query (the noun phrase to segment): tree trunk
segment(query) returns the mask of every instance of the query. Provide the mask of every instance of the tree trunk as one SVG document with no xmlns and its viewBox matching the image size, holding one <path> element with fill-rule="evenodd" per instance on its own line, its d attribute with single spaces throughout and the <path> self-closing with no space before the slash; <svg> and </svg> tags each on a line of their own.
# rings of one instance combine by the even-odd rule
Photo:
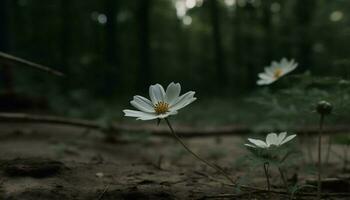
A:
<svg viewBox="0 0 350 200">
<path fill-rule="evenodd" d="M 241 41 L 241 45 L 239 51 L 241 51 L 240 56 L 241 56 L 242 66 L 246 68 L 241 72 L 242 79 L 242 83 L 243 81 L 242 87 L 246 92 L 256 87 L 257 73 L 257 61 L 259 58 L 257 54 L 256 45 L 255 34 L 252 30 L 257 26 L 257 21 L 258 21 L 256 9 L 250 4 L 248 4 L 244 7 L 239 7 L 241 16 L 243 20 L 244 24 L 241 24 L 241 28 L 243 29 L 239 38 Z M 251 55 L 257 55 L 254 57 Z M 249 52 L 249 54 L 246 53 Z"/>
<path fill-rule="evenodd" d="M 60 65 L 60 71 L 61 71 L 67 75 L 67 76 L 64 81 L 60 82 L 59 85 L 62 91 L 66 91 L 70 86 L 72 81 L 71 78 L 73 78 L 69 75 L 73 72 L 70 69 L 70 59 L 72 55 L 71 54 L 72 35 L 72 31 L 74 28 L 72 25 L 72 19 L 74 18 L 73 14 L 72 5 L 72 1 L 70 0 L 62 0 L 61 3 L 61 42 L 60 46 L 61 50 Z"/>
<path fill-rule="evenodd" d="M 11 2 L 8 0 L 4 0 L 0 1 L 0 51 L 2 51 L 8 53 L 10 50 L 10 44 L 9 23 L 9 17 L 11 6 Z M 9 94 L 13 94 L 14 90 L 13 81 L 12 67 L 11 69 L 7 64 L 0 63 L 1 69 L 0 76 L 2 80 L 0 81 L 2 82 L 5 93 Z"/>
<path fill-rule="evenodd" d="M 242 68 L 242 54 L 243 52 L 241 50 L 243 45 L 242 44 L 242 36 L 241 38 L 242 32 L 241 27 L 242 15 L 241 11 L 242 13 L 241 7 L 239 7 L 237 3 L 234 5 L 236 9 L 233 9 L 233 21 L 232 19 L 233 25 L 232 23 L 233 29 L 233 34 L 232 43 L 233 55 L 232 55 L 234 59 L 232 63 L 233 63 L 233 68 L 235 68 L 234 72 L 235 78 L 235 79 L 237 83 L 235 88 L 237 89 L 242 88 L 243 82 L 242 78 L 242 74 L 244 74 L 244 68 Z"/>
<path fill-rule="evenodd" d="M 70 49 L 71 39 L 71 31 L 73 27 L 72 27 L 71 23 L 73 16 L 72 17 L 71 6 L 71 0 L 62 0 L 61 3 L 61 43 L 61 68 L 63 68 L 64 72 L 69 68 Z"/>
<path fill-rule="evenodd" d="M 209 0 L 210 6 L 211 19 L 212 29 L 212 33 L 214 45 L 215 60 L 216 66 L 216 71 L 217 75 L 218 83 L 221 88 L 227 88 L 227 71 L 225 65 L 225 59 L 222 45 L 222 41 L 219 18 L 219 9 L 217 0 Z"/>
<path fill-rule="evenodd" d="M 112 71 L 115 78 L 115 85 L 119 86 L 121 75 L 120 77 L 121 71 L 119 59 L 119 53 L 118 28 L 117 24 L 116 19 L 119 9 L 119 2 L 115 0 L 105 0 L 105 12 L 107 17 L 106 30 L 106 59 L 108 63 L 113 69 Z"/>
<path fill-rule="evenodd" d="M 314 0 L 310 0 L 306 1 L 302 0 L 297 0 L 295 10 L 297 14 L 297 21 L 296 28 L 297 32 L 295 36 L 297 41 L 298 49 L 298 53 L 297 60 L 299 61 L 300 65 L 299 69 L 302 71 L 309 70 L 312 65 L 312 44 L 313 44 L 312 40 L 313 38 L 311 34 L 310 27 L 312 24 L 313 17 L 316 6 L 316 1 Z"/>
<path fill-rule="evenodd" d="M 151 84 L 152 76 L 151 70 L 150 47 L 150 20 L 151 0 L 140 0 L 137 14 L 138 16 L 138 25 L 139 49 L 139 59 L 138 82 L 138 86 L 140 89 L 143 88 L 148 85 Z"/>
<path fill-rule="evenodd" d="M 263 46 L 265 47 L 264 54 L 265 52 L 264 59 L 264 63 L 270 63 L 273 58 L 274 60 L 274 55 L 273 55 L 275 44 L 273 38 L 272 28 L 271 21 L 271 8 L 270 10 L 271 4 L 271 0 L 264 0 L 263 2 L 262 0 L 263 13 L 262 24 L 264 28 L 264 37 Z"/>
</svg>

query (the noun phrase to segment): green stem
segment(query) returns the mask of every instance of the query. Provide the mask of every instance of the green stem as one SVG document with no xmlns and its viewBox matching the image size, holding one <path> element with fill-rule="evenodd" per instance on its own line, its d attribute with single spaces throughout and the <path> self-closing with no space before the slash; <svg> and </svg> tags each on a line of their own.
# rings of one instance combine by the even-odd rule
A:
<svg viewBox="0 0 350 200">
<path fill-rule="evenodd" d="M 317 195 L 317 199 L 320 200 L 321 198 L 321 180 L 322 168 L 321 151 L 322 134 L 323 130 L 324 116 L 325 115 L 321 114 L 320 119 L 319 129 L 318 140 L 318 176 Z"/>
<path fill-rule="evenodd" d="M 311 138 L 309 134 L 307 133 L 306 132 L 307 147 L 308 156 L 311 163 L 314 163 L 314 159 L 312 153 L 312 148 L 311 150 L 312 144 L 311 146 L 311 141 L 310 137 Z"/>
<path fill-rule="evenodd" d="M 216 165 L 209 162 L 199 156 L 190 149 L 182 140 L 175 132 L 171 124 L 167 118 L 165 118 L 165 120 L 171 132 L 180 144 L 191 154 L 197 159 L 212 168 L 219 172 L 228 179 L 231 183 L 235 184 L 235 182 L 227 173 L 217 166 Z"/>
<path fill-rule="evenodd" d="M 288 185 L 284 175 L 283 171 L 281 167 L 278 167 L 279 172 L 284 185 L 286 189 L 286 193 L 290 192 L 289 191 Z"/>
<path fill-rule="evenodd" d="M 328 164 L 329 163 L 329 159 L 332 145 L 332 141 L 330 136 L 329 135 L 328 144 L 327 151 L 325 163 Z"/>
<path fill-rule="evenodd" d="M 269 168 L 268 170 L 269 166 L 269 163 L 267 162 L 262 166 L 264 166 L 264 170 L 266 178 L 267 185 L 269 196 L 270 194 L 271 188 L 269 176 Z"/>
</svg>

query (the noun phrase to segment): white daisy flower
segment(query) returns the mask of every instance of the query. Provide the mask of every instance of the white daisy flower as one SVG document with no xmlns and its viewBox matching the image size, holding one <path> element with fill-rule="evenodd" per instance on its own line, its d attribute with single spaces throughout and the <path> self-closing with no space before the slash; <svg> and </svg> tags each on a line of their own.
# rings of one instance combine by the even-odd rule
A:
<svg viewBox="0 0 350 200">
<path fill-rule="evenodd" d="M 283 132 L 278 135 L 275 133 L 269 133 L 266 137 L 266 142 L 262 140 L 256 139 L 248 138 L 248 141 L 253 144 L 245 144 L 245 146 L 246 146 L 254 148 L 260 148 L 267 149 L 273 146 L 278 147 L 288 142 L 297 136 L 295 134 L 287 137 L 287 132 Z"/>
<path fill-rule="evenodd" d="M 188 105 L 197 99 L 194 96 L 195 92 L 190 91 L 180 96 L 181 87 L 182 86 L 178 83 L 171 82 L 168 86 L 166 90 L 159 84 L 151 85 L 149 88 L 149 94 L 151 101 L 146 98 L 138 95 L 136 95 L 130 103 L 138 110 L 123 110 L 125 116 L 130 117 L 135 117 L 139 120 L 143 120 L 162 119 L 168 117 L 168 116 L 177 114 L 178 110 Z"/>
<path fill-rule="evenodd" d="M 266 67 L 264 72 L 258 74 L 259 79 L 257 82 L 258 85 L 268 85 L 274 82 L 280 78 L 281 77 L 289 73 L 295 69 L 299 65 L 293 59 L 289 61 L 285 58 L 282 58 L 280 62 L 272 61 L 270 66 Z"/>
</svg>

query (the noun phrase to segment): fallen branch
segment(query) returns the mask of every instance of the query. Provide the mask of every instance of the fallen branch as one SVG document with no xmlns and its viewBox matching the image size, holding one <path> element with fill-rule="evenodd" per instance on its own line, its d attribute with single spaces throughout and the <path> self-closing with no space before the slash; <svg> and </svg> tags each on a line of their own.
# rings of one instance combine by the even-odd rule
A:
<svg viewBox="0 0 350 200">
<path fill-rule="evenodd" d="M 42 71 L 58 76 L 64 76 L 64 74 L 58 71 L 42 65 L 17 57 L 3 52 L 0 52 L 0 60 L 3 62 L 14 64 L 18 64 L 26 66 Z"/>
<path fill-rule="evenodd" d="M 109 185 L 110 184 L 106 185 L 104 189 L 100 195 L 98 199 L 98 200 L 102 200 L 105 194 L 108 190 L 109 186 Z"/>
<path fill-rule="evenodd" d="M 88 120 L 72 119 L 62 117 L 34 115 L 21 113 L 0 113 L 0 123 L 6 122 L 23 123 L 44 123 L 53 124 L 68 125 L 82 127 L 90 128 L 94 129 L 99 128 L 101 127 L 96 123 Z"/>
<path fill-rule="evenodd" d="M 45 123 L 50 124 L 67 125 L 100 130 L 107 128 L 100 123 L 95 121 L 79 119 L 74 119 L 62 117 L 52 116 L 48 116 L 36 115 L 20 113 L 0 113 L 0 123 L 36 123 L 41 124 Z M 248 134 L 254 132 L 253 130 L 243 126 L 237 126 L 231 125 L 233 126 L 210 127 L 206 127 L 198 128 L 182 126 L 180 127 L 176 127 L 179 136 L 188 138 L 197 137 L 209 137 L 218 136 L 237 135 Z M 136 125 L 124 124 L 112 123 L 108 128 L 109 132 L 145 132 L 145 131 L 155 136 L 166 137 L 170 137 L 172 136 L 166 126 L 157 126 L 153 124 Z M 325 129 L 325 133 L 342 133 L 350 131 L 350 126 L 336 126 Z M 317 128 L 309 127 L 302 127 L 293 131 L 293 132 L 305 134 L 305 133 L 312 134 L 317 133 Z M 266 133 L 268 131 L 261 131 L 262 133 Z"/>
</svg>

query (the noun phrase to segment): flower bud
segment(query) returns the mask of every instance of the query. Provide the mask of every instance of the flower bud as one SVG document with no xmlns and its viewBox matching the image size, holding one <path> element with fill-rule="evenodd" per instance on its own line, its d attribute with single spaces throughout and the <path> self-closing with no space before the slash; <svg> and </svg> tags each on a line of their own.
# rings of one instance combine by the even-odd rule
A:
<svg viewBox="0 0 350 200">
<path fill-rule="evenodd" d="M 338 84 L 341 88 L 345 88 L 345 89 L 349 87 L 350 83 L 350 81 L 344 80 L 340 80 L 338 83 Z"/>
<path fill-rule="evenodd" d="M 331 114 L 333 108 L 331 104 L 329 102 L 325 101 L 320 101 L 317 105 L 316 109 L 318 113 L 322 115 L 326 115 Z"/>
</svg>

